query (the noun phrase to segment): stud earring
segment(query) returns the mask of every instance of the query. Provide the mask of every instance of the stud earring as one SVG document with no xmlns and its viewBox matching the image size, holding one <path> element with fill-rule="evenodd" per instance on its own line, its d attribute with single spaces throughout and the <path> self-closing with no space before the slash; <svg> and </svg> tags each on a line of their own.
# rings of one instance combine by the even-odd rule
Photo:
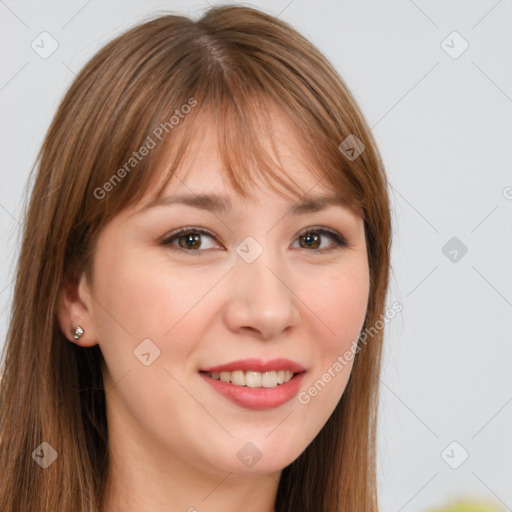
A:
<svg viewBox="0 0 512 512">
<path fill-rule="evenodd" d="M 74 332 L 73 336 L 74 340 L 77 340 L 83 335 L 84 331 L 82 327 L 78 325 Z"/>
</svg>

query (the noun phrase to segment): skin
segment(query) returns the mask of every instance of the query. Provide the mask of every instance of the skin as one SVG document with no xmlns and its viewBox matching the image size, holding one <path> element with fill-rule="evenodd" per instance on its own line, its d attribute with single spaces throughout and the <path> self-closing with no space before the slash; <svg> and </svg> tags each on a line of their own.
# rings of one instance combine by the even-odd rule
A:
<svg viewBox="0 0 512 512">
<path fill-rule="evenodd" d="M 71 341 L 85 347 L 99 344 L 105 359 L 103 370 L 106 393 L 108 427 L 113 463 L 110 471 L 111 483 L 106 495 L 106 512 L 150 510 L 154 512 L 194 511 L 223 512 L 233 511 L 272 512 L 282 469 L 296 459 L 321 430 L 344 392 L 352 366 L 352 360 L 306 405 L 295 398 L 273 410 L 257 411 L 237 406 L 219 394 L 199 376 L 198 369 L 251 357 L 267 360 L 283 356 L 301 363 L 307 370 L 300 391 L 308 390 L 352 344 L 362 329 L 369 295 L 369 272 L 363 219 L 348 208 L 336 204 L 316 213 L 285 215 L 297 198 L 286 198 L 260 183 L 254 201 L 243 202 L 224 178 L 213 124 L 208 125 L 193 158 L 186 161 L 178 179 L 171 180 L 164 196 L 180 193 L 214 193 L 231 198 L 233 211 L 213 213 L 186 205 L 173 204 L 139 211 L 153 196 L 150 189 L 141 203 L 119 213 L 99 234 L 90 283 L 83 274 L 77 286 L 63 289 L 59 312 L 61 327 Z M 329 192 L 297 156 L 302 145 L 276 113 L 276 143 L 283 166 L 305 192 L 314 195 Z M 176 228 L 192 226 L 210 231 L 214 238 L 202 234 L 198 250 L 180 248 L 177 238 L 170 247 L 161 243 Z M 340 248 L 327 234 L 320 237 L 323 252 L 304 243 L 303 231 L 318 225 L 340 232 L 350 245 Z M 250 265 L 234 250 L 249 235 L 263 247 L 263 253 Z M 143 339 L 150 339 L 161 352 L 148 367 L 133 355 Z M 248 441 L 255 445 L 263 457 L 250 469 L 237 458 L 237 453 Z M 70 334 L 78 324 L 86 330 L 78 342 Z"/>
</svg>

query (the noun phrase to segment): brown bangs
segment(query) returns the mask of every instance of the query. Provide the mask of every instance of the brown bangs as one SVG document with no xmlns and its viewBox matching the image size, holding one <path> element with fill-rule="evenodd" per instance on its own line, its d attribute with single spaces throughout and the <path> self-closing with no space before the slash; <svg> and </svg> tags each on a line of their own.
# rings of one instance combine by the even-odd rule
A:
<svg viewBox="0 0 512 512">
<path fill-rule="evenodd" d="M 94 190 L 114 181 L 97 212 L 98 228 L 123 208 L 138 202 L 160 177 L 154 172 L 158 168 L 165 168 L 165 178 L 156 192 L 158 197 L 177 172 L 184 158 L 190 155 L 202 139 L 206 125 L 213 123 L 218 137 L 219 154 L 231 186 L 245 199 L 250 198 L 257 185 L 265 183 L 280 195 L 285 191 L 298 198 L 306 197 L 312 190 L 303 190 L 281 163 L 275 141 L 278 137 L 273 115 L 279 114 L 294 133 L 300 159 L 317 179 L 317 184 L 343 199 L 346 204 L 364 218 L 364 195 L 358 185 L 357 166 L 342 155 L 334 141 L 340 140 L 340 127 L 331 113 L 335 108 L 305 86 L 299 73 L 306 74 L 305 70 L 289 68 L 276 57 L 269 67 L 270 54 L 254 46 L 252 58 L 247 56 L 247 49 L 223 38 L 222 32 L 210 33 L 207 23 L 199 21 L 181 36 L 188 51 L 178 49 L 178 42 L 170 41 L 169 32 L 162 31 L 160 44 L 155 43 L 156 35 L 150 49 L 141 41 L 140 54 L 126 55 L 126 66 L 133 69 L 132 59 L 145 62 L 135 76 L 125 76 L 126 86 L 121 97 L 114 100 L 117 122 L 112 119 L 110 128 L 110 147 L 96 153 L 98 159 L 95 183 L 90 185 L 88 200 L 96 201 Z M 152 147 L 139 162 L 141 148 Z M 156 32 L 163 20 L 154 20 Z M 120 171 L 123 176 L 121 181 L 115 177 Z"/>
<path fill-rule="evenodd" d="M 244 91 L 234 91 L 230 87 L 222 98 L 209 96 L 198 100 L 198 107 L 159 152 L 158 161 L 153 160 L 154 169 L 165 169 L 165 177 L 156 191 L 156 197 L 160 196 L 170 181 L 177 178 L 182 162 L 194 154 L 203 139 L 206 128 L 212 126 L 216 133 L 218 150 L 226 177 L 233 188 L 243 199 L 251 199 L 258 187 L 266 185 L 278 194 L 288 199 L 290 195 L 300 200 L 318 188 L 330 190 L 332 194 L 342 198 L 345 204 L 359 213 L 363 213 L 350 188 L 350 183 L 345 174 L 340 168 L 339 155 L 335 153 L 335 159 L 328 153 L 329 146 L 315 134 L 307 135 L 299 129 L 303 121 L 294 116 L 282 105 L 268 99 L 259 92 L 248 94 Z M 301 188 L 296 179 L 282 163 L 278 146 L 279 134 L 275 118 L 278 114 L 295 136 L 294 155 L 316 179 L 315 184 L 308 189 Z M 192 97 L 202 98 L 200 94 L 195 93 Z M 155 173 L 152 182 L 158 179 Z M 344 181 L 344 186 L 340 187 L 340 181 Z"/>
</svg>

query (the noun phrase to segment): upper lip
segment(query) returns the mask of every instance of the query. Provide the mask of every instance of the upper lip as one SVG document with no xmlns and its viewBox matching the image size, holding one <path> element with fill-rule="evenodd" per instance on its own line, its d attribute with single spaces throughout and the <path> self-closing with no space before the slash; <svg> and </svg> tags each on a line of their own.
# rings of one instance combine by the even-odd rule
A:
<svg viewBox="0 0 512 512">
<path fill-rule="evenodd" d="M 306 370 L 304 367 L 298 363 L 292 360 L 284 358 L 273 359 L 266 361 L 254 358 L 239 360 L 225 364 L 201 369 L 200 371 L 216 373 L 224 371 L 229 372 L 238 370 L 247 371 L 265 372 L 290 369 L 293 373 L 300 373 Z"/>
</svg>

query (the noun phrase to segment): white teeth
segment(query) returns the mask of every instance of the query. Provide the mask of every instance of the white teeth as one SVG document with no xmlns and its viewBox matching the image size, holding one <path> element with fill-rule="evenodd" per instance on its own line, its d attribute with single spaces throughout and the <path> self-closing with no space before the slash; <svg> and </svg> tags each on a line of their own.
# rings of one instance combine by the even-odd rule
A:
<svg viewBox="0 0 512 512">
<path fill-rule="evenodd" d="M 252 388 L 261 387 L 262 378 L 262 374 L 260 372 L 248 371 L 245 375 L 245 385 Z"/>
<path fill-rule="evenodd" d="M 245 372 L 241 370 L 230 372 L 207 372 L 207 375 L 214 379 L 240 386 L 245 386 L 253 388 L 272 388 L 289 381 L 294 375 L 292 371 L 287 369 L 288 370 L 283 370 L 264 372 L 249 371 Z"/>
<path fill-rule="evenodd" d="M 243 386 L 245 385 L 245 381 L 244 372 L 240 371 L 233 371 L 235 372 L 231 372 L 231 382 L 236 385 Z"/>
<path fill-rule="evenodd" d="M 277 374 L 274 370 L 270 372 L 266 372 L 262 374 L 261 383 L 262 387 L 267 388 L 275 387 L 279 382 L 277 378 Z"/>
</svg>

